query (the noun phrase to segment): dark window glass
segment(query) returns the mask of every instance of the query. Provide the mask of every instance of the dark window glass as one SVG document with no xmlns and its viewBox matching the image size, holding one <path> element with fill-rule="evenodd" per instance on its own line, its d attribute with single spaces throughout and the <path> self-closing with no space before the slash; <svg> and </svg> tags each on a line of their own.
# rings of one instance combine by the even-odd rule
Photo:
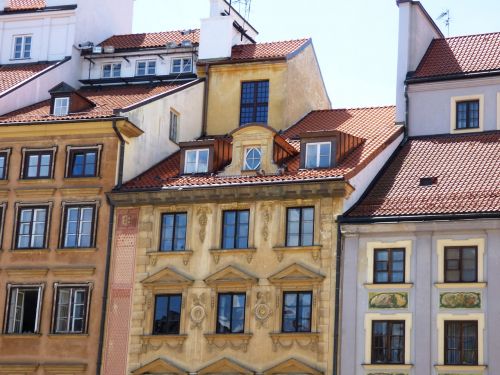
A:
<svg viewBox="0 0 500 375">
<path fill-rule="evenodd" d="M 48 207 L 31 207 L 27 208 L 19 208 L 18 218 L 16 240 L 16 248 L 19 249 L 31 249 L 29 248 L 37 249 L 45 247 L 45 242 L 47 223 L 47 217 Z"/>
<path fill-rule="evenodd" d="M 161 236 L 160 247 L 160 251 L 181 251 L 185 250 L 186 239 L 187 213 L 173 213 L 171 214 L 163 214 L 162 217 Z"/>
<path fill-rule="evenodd" d="M 177 143 L 178 141 L 178 114 L 174 113 L 175 112 L 170 112 L 170 125 L 169 138 L 172 142 Z"/>
<path fill-rule="evenodd" d="M 445 321 L 445 365 L 478 365 L 478 330 L 477 321 Z"/>
<path fill-rule="evenodd" d="M 57 290 L 57 298 L 56 303 L 54 333 L 84 333 L 87 319 L 88 287 L 59 287 Z"/>
<path fill-rule="evenodd" d="M 0 153 L 0 180 L 6 179 L 7 177 L 7 166 L 8 154 L 4 152 Z"/>
<path fill-rule="evenodd" d="M 241 93 L 240 118 L 240 126 L 249 123 L 260 123 L 267 124 L 268 118 L 269 87 L 269 81 L 258 81 L 254 82 L 242 82 Z"/>
<path fill-rule="evenodd" d="M 181 295 L 157 295 L 155 302 L 155 314 L 153 330 L 153 334 L 179 334 L 180 330 L 180 321 L 182 297 Z"/>
<path fill-rule="evenodd" d="M 287 227 L 286 246 L 292 247 L 297 246 L 313 246 L 314 228 L 314 207 L 300 207 L 298 208 L 287 208 Z"/>
<path fill-rule="evenodd" d="M 95 149 L 90 149 L 88 150 L 77 150 L 71 151 L 70 156 L 70 170 L 69 177 L 93 177 L 97 175 L 97 163 L 98 151 Z"/>
<path fill-rule="evenodd" d="M 475 100 L 473 101 L 464 101 L 456 103 L 456 128 L 458 129 L 479 128 L 479 100 Z"/>
<path fill-rule="evenodd" d="M 93 246 L 94 242 L 94 214 L 95 206 L 68 206 L 65 208 L 63 246 L 65 248 L 89 248 Z"/>
<path fill-rule="evenodd" d="M 283 295 L 283 305 L 282 328 L 283 332 L 311 332 L 312 295 L 312 292 L 285 292 Z"/>
<path fill-rule="evenodd" d="M 12 334 L 19 334 L 34 333 L 38 332 L 38 317 L 40 306 L 40 287 L 15 287 L 10 290 L 8 309 L 7 328 L 7 333 Z"/>
<path fill-rule="evenodd" d="M 232 210 L 223 212 L 222 245 L 222 249 L 243 249 L 248 248 L 249 218 L 249 210 Z"/>
<path fill-rule="evenodd" d="M 223 294 L 219 294 L 218 299 L 218 312 L 216 333 L 244 333 L 245 313 L 245 307 L 246 295 L 243 293 L 225 293 Z"/>
<path fill-rule="evenodd" d="M 374 254 L 374 283 L 405 283 L 405 249 L 375 249 Z"/>
<path fill-rule="evenodd" d="M 445 282 L 477 282 L 477 247 L 445 247 Z"/>
<path fill-rule="evenodd" d="M 405 325 L 404 321 L 372 321 L 372 356 L 371 358 L 372 364 L 404 364 L 405 342 Z"/>
<path fill-rule="evenodd" d="M 25 155 L 24 167 L 23 174 L 23 178 L 27 179 L 32 178 L 51 178 L 52 170 L 52 161 L 53 153 L 50 151 L 44 151 L 42 152 L 26 152 Z"/>
</svg>

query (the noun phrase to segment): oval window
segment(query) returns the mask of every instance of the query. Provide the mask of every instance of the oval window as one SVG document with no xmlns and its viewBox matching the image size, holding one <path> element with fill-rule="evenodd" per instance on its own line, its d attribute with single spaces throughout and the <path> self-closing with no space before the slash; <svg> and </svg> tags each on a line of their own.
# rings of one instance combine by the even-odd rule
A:
<svg viewBox="0 0 500 375">
<path fill-rule="evenodd" d="M 247 170 L 256 170 L 260 168 L 261 162 L 261 149 L 259 148 L 253 147 L 251 148 L 247 148 L 245 152 L 245 162 L 244 169 Z"/>
</svg>

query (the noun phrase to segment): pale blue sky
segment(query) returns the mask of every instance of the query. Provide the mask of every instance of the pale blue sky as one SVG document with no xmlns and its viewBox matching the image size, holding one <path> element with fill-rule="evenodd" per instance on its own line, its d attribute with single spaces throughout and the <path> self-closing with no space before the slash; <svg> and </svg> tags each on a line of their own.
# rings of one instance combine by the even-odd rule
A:
<svg viewBox="0 0 500 375">
<path fill-rule="evenodd" d="M 334 107 L 353 107 L 395 104 L 395 76 L 397 60 L 397 44 L 398 10 L 394 0 L 252 0 L 249 22 L 260 32 L 258 42 L 312 37 L 327 89 Z M 143 32 L 195 28 L 199 27 L 199 20 L 209 15 L 209 0 L 135 0 L 134 32 Z M 450 9 L 451 15 L 450 36 L 500 31 L 500 0 L 421 0 L 423 4 L 435 20 L 445 9 Z M 438 25 L 446 36 L 447 31 L 443 23 L 438 21 Z"/>
</svg>

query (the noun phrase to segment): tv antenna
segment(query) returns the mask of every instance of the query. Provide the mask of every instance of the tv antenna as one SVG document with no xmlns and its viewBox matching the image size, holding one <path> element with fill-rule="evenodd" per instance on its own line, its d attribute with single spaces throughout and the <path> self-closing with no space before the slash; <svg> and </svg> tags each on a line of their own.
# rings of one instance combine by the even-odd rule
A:
<svg viewBox="0 0 500 375">
<path fill-rule="evenodd" d="M 244 19 L 248 20 L 250 15 L 251 5 L 251 0 L 230 0 L 230 5 L 232 6 L 241 14 Z"/>
<path fill-rule="evenodd" d="M 450 11 L 448 8 L 447 10 L 443 12 L 438 16 L 437 20 L 443 20 L 444 23 L 447 28 L 447 35 L 449 38 L 450 28 L 450 19 L 451 21 L 450 15 Z"/>
</svg>

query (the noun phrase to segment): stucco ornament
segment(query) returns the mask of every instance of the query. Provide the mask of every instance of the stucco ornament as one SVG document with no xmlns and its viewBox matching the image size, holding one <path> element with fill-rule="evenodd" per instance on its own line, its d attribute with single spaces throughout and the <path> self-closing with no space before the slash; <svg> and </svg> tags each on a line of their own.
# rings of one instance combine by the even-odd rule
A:
<svg viewBox="0 0 500 375">
<path fill-rule="evenodd" d="M 266 204 L 262 206 L 262 235 L 264 240 L 267 241 L 269 237 L 270 231 L 269 225 L 272 219 L 272 205 L 270 204 Z"/>
<path fill-rule="evenodd" d="M 266 327 L 267 329 L 267 323 L 268 319 L 272 316 L 273 312 L 271 307 L 269 303 L 270 299 L 270 292 L 257 292 L 257 302 L 253 310 L 255 317 L 257 321 L 257 328 Z"/>
<path fill-rule="evenodd" d="M 475 308 L 481 308 L 481 298 L 480 293 L 474 292 L 459 292 L 455 293 L 452 292 L 440 293 L 440 308 L 462 308 L 466 309 Z"/>
<path fill-rule="evenodd" d="M 199 238 L 202 243 L 205 241 L 206 235 L 206 227 L 208 223 L 208 214 L 212 213 L 211 209 L 207 207 L 201 207 L 197 209 L 198 222 L 200 226 Z"/>
<path fill-rule="evenodd" d="M 370 309 L 397 309 L 404 308 L 408 307 L 408 293 L 369 293 L 369 305 Z"/>
<path fill-rule="evenodd" d="M 199 295 L 194 294 L 192 298 L 193 300 L 193 305 L 190 311 L 189 315 L 192 323 L 190 328 L 201 328 L 202 323 L 206 317 L 206 296 L 204 292 Z"/>
</svg>

